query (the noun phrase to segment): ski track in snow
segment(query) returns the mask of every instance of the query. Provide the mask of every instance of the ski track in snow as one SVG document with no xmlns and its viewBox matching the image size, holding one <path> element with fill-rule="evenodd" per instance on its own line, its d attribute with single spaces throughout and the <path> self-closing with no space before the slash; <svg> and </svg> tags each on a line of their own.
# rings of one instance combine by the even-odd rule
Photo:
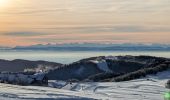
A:
<svg viewBox="0 0 170 100">
<path fill-rule="evenodd" d="M 146 77 L 146 78 L 129 81 L 123 82 L 116 82 L 118 83 L 113 82 L 95 83 L 96 82 L 90 83 L 74 83 L 70 84 L 68 83 L 61 89 L 52 88 L 48 87 L 28 86 L 21 86 L 5 84 L 0 84 L 0 100 L 95 100 L 93 99 L 102 100 L 164 100 L 163 95 L 166 91 L 170 91 L 169 90 L 165 88 L 165 83 L 170 77 L 170 71 L 164 71 L 166 72 L 159 73 L 155 76 L 151 75 Z"/>
</svg>

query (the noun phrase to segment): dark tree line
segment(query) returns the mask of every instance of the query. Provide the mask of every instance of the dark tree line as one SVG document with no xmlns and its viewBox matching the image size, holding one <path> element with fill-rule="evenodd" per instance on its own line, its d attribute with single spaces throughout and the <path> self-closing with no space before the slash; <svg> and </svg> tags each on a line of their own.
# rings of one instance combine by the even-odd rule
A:
<svg viewBox="0 0 170 100">
<path fill-rule="evenodd" d="M 143 77 L 147 76 L 145 75 L 154 74 L 158 74 L 156 73 L 164 71 L 170 68 L 170 65 L 165 63 L 163 64 L 161 64 L 154 67 L 144 68 L 134 72 L 128 73 L 124 75 L 113 78 L 111 81 L 119 82 L 122 81 L 127 81 L 140 78 Z"/>
</svg>

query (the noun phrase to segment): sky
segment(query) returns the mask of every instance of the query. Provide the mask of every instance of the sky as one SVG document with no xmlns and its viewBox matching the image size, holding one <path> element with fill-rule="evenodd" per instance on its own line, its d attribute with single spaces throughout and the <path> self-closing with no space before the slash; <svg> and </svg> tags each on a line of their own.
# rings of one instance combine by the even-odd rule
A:
<svg viewBox="0 0 170 100">
<path fill-rule="evenodd" d="M 0 0 L 0 46 L 23 46 L 39 44 L 56 43 L 82 43 L 86 42 L 91 43 L 144 43 L 148 44 L 149 43 L 170 44 L 170 6 L 170 0 Z"/>
</svg>

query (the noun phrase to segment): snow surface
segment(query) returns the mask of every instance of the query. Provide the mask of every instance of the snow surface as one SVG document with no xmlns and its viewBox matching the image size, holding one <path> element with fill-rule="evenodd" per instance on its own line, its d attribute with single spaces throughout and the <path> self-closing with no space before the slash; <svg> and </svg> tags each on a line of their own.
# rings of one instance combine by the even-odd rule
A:
<svg viewBox="0 0 170 100">
<path fill-rule="evenodd" d="M 48 86 L 51 87 L 56 88 L 60 88 L 58 89 L 62 88 L 68 84 L 67 82 L 63 81 L 51 80 L 48 81 Z"/>
<path fill-rule="evenodd" d="M 46 73 L 40 72 L 38 73 L 33 74 L 35 75 L 27 75 L 20 73 L 0 73 L 0 81 L 4 81 L 9 82 L 14 84 L 18 82 L 23 83 L 31 84 L 34 80 L 37 81 L 42 81 L 44 78 Z"/>
<path fill-rule="evenodd" d="M 112 60 L 118 60 L 118 57 L 114 56 L 106 56 L 105 59 Z"/>
<path fill-rule="evenodd" d="M 98 65 L 96 66 L 101 70 L 108 73 L 112 73 L 112 71 L 108 66 L 106 61 L 104 60 L 99 60 L 101 61 L 95 60 L 90 61 L 94 63 Z"/>
<path fill-rule="evenodd" d="M 170 77 L 170 70 L 159 73 L 155 76 L 151 75 L 144 78 L 130 81 L 122 82 L 116 82 L 118 83 L 113 82 L 97 83 L 92 82 L 86 83 L 67 83 L 60 81 L 51 81 L 51 83 L 56 83 L 51 86 L 56 85 L 62 86 L 62 88 L 60 89 L 47 87 L 29 86 L 20 86 L 5 84 L 0 84 L 0 100 L 51 100 L 57 100 L 55 99 L 64 100 L 91 100 L 95 99 L 104 100 L 164 100 L 163 94 L 169 90 L 165 88 L 165 84 Z"/>
<path fill-rule="evenodd" d="M 37 73 L 35 73 L 32 77 L 39 81 L 43 80 L 44 76 L 45 78 L 45 73 L 41 72 Z"/>
</svg>

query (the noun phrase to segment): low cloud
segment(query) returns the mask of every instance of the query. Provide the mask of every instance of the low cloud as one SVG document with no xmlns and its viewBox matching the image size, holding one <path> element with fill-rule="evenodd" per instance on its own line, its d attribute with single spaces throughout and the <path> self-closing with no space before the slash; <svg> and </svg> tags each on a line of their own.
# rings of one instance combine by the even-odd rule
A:
<svg viewBox="0 0 170 100">
<path fill-rule="evenodd" d="M 33 36 L 37 36 L 48 35 L 44 33 L 32 32 L 28 32 L 24 31 L 26 32 L 7 32 L 2 34 L 8 36 L 21 37 L 26 37 Z"/>
<path fill-rule="evenodd" d="M 101 26 L 77 26 L 71 27 L 73 26 L 69 27 L 70 26 L 66 27 L 67 26 L 63 27 L 42 27 L 32 28 L 34 29 L 41 30 L 50 31 L 57 34 L 73 33 L 87 34 L 89 33 L 92 34 L 90 33 L 95 33 L 97 34 L 102 32 L 117 33 L 128 33 L 135 32 L 133 33 L 142 32 L 170 32 L 170 27 L 160 26 L 146 26 L 130 25 L 119 25 L 115 26 L 109 25 L 105 25 Z"/>
<path fill-rule="evenodd" d="M 36 36 L 40 37 L 41 36 L 56 35 L 60 35 L 69 34 L 73 35 L 74 33 L 79 34 L 98 34 L 103 33 L 101 34 L 105 33 L 116 34 L 120 34 L 135 33 L 137 35 L 139 33 L 166 33 L 170 32 L 170 28 L 169 27 L 159 26 L 149 27 L 145 26 L 125 25 L 118 25 L 116 26 L 107 25 L 103 26 L 78 26 L 70 27 L 72 26 L 64 27 L 50 27 L 44 28 L 46 27 L 33 28 L 33 30 L 37 30 L 40 32 L 29 31 L 31 32 L 27 31 L 10 32 L 6 32 L 2 34 L 7 36 L 22 37 L 29 37 Z"/>
<path fill-rule="evenodd" d="M 38 10 L 32 9 L 28 9 L 22 10 L 24 9 L 20 10 L 12 10 L 12 9 L 7 12 L 0 12 L 1 13 L 3 14 L 14 15 L 12 14 L 17 15 L 15 14 L 20 15 L 26 15 L 39 14 L 53 13 L 62 12 L 66 12 L 71 10 L 64 8 L 56 8 L 54 9 L 42 9 Z"/>
</svg>

